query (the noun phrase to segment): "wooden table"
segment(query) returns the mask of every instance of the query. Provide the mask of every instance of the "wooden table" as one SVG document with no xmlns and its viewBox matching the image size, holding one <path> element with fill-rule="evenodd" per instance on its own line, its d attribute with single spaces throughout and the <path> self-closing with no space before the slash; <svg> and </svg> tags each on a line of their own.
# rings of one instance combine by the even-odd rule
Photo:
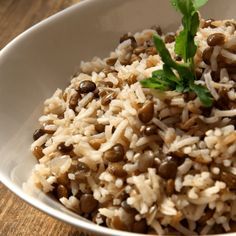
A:
<svg viewBox="0 0 236 236">
<path fill-rule="evenodd" d="M 12 193 L 4 186 L 0 182 L 0 236 L 45 236 L 49 235 L 62 236 L 79 236 L 80 234 L 76 228 L 54 219 L 28 205 Z M 16 36 L 31 26 L 45 18 L 75 3 L 79 2 L 79 0 L 0 0 L 0 49 L 3 47 Z"/>
</svg>

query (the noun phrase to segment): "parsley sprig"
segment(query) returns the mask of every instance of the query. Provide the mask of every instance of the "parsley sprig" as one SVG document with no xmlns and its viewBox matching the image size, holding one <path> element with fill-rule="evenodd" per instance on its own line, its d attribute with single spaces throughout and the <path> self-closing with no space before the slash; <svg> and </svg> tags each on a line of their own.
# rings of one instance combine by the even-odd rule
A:
<svg viewBox="0 0 236 236">
<path fill-rule="evenodd" d="M 165 44 L 162 39 L 159 35 L 154 35 L 153 38 L 155 46 L 164 64 L 162 70 L 158 70 L 153 72 L 151 78 L 148 78 L 141 81 L 142 86 L 148 88 L 156 89 L 164 91 L 169 90 L 174 90 L 178 92 L 187 92 L 194 91 L 204 106 L 209 107 L 213 105 L 213 99 L 210 93 L 206 87 L 193 83 L 196 79 L 194 59 L 197 49 L 194 39 L 200 24 L 198 9 L 205 4 L 206 4 L 207 0 L 171 0 L 172 5 L 179 11 L 183 14 L 182 23 L 183 29 L 176 38 L 175 47 L 175 53 L 183 58 L 184 63 L 178 63 L 173 60 Z"/>
</svg>

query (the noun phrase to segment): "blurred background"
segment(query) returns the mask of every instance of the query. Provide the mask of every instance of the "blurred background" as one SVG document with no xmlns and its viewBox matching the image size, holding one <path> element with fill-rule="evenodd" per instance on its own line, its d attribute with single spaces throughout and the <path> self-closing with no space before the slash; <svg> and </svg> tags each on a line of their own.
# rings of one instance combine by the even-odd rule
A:
<svg viewBox="0 0 236 236">
<path fill-rule="evenodd" d="M 0 182 L 0 236 L 49 236 L 63 236 L 85 236 L 79 233 L 77 229 L 71 226 L 56 220 L 35 209 L 21 200 L 12 193 Z M 33 25 L 50 16 L 62 10 L 79 2 L 79 0 L 0 0 L 0 50 L 15 37 Z"/>
</svg>

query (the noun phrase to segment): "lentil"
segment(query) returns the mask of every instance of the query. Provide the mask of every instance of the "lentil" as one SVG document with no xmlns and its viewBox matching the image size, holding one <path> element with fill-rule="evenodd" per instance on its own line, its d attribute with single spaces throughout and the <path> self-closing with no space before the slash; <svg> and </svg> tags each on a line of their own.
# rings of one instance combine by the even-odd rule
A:
<svg viewBox="0 0 236 236">
<path fill-rule="evenodd" d="M 59 186 L 58 184 L 57 191 L 57 195 L 58 199 L 59 199 L 63 197 L 68 198 L 68 191 L 66 187 L 64 185 L 60 184 Z"/>
<path fill-rule="evenodd" d="M 236 176 L 234 174 L 224 171 L 222 171 L 220 175 L 221 182 L 222 181 L 226 183 L 226 184 L 229 189 L 234 190 L 236 189 Z"/>
<path fill-rule="evenodd" d="M 154 47 L 148 47 L 145 52 L 146 52 L 146 54 L 150 56 L 151 55 L 156 55 L 157 53 L 157 49 Z"/>
<path fill-rule="evenodd" d="M 35 157 L 39 160 L 40 159 L 44 156 L 43 152 L 43 148 L 40 146 L 35 146 L 33 150 L 33 153 Z"/>
<path fill-rule="evenodd" d="M 154 163 L 154 156 L 152 152 L 153 151 L 145 151 L 144 154 L 139 157 L 138 162 L 138 170 L 142 172 L 146 172 L 148 168 L 152 167 Z"/>
<path fill-rule="evenodd" d="M 144 129 L 143 134 L 144 132 L 144 135 L 148 136 L 155 135 L 157 132 L 157 126 L 153 124 L 149 124 L 151 125 L 147 125 Z"/>
<path fill-rule="evenodd" d="M 128 84 L 131 85 L 137 82 L 137 76 L 133 74 L 129 76 L 127 80 Z"/>
<path fill-rule="evenodd" d="M 171 43 L 175 41 L 175 34 L 171 33 L 170 33 L 166 35 L 165 38 L 165 43 Z"/>
<path fill-rule="evenodd" d="M 136 55 L 137 54 L 132 54 L 131 57 L 130 62 L 131 64 L 136 61 L 141 61 L 141 57 Z"/>
<path fill-rule="evenodd" d="M 97 124 L 94 125 L 94 127 L 97 133 L 101 133 L 105 131 L 105 125 L 97 123 Z"/>
<path fill-rule="evenodd" d="M 61 185 L 68 186 L 70 183 L 70 181 L 68 177 L 68 173 L 65 173 L 61 174 L 61 175 L 57 177 L 57 183 Z"/>
<path fill-rule="evenodd" d="M 127 176 L 127 172 L 123 169 L 123 167 L 121 163 L 114 163 L 110 164 L 108 168 L 108 172 L 115 176 L 119 178 L 123 178 Z"/>
<path fill-rule="evenodd" d="M 212 28 L 216 28 L 217 27 L 213 24 L 212 24 L 214 21 L 214 19 L 209 19 L 205 20 L 202 28 L 208 28 L 208 27 Z"/>
<path fill-rule="evenodd" d="M 81 97 L 80 93 L 76 92 L 76 93 L 72 95 L 69 101 L 69 108 L 73 110 L 75 110 L 76 106 L 78 105 L 78 101 Z"/>
<path fill-rule="evenodd" d="M 145 52 L 146 48 L 145 46 L 140 46 L 136 48 L 133 50 L 133 53 L 137 55 L 138 55 Z"/>
<path fill-rule="evenodd" d="M 166 183 L 166 190 L 167 196 L 171 196 L 174 192 L 175 190 L 175 184 L 173 179 L 168 179 Z"/>
<path fill-rule="evenodd" d="M 73 149 L 73 145 L 71 144 L 68 146 L 67 147 L 63 141 L 62 143 L 60 143 L 57 147 L 58 150 L 63 153 L 68 153 L 72 151 Z"/>
<path fill-rule="evenodd" d="M 209 35 L 209 37 L 207 38 L 207 42 L 209 46 L 215 46 L 224 44 L 225 40 L 225 35 L 221 33 L 216 33 Z"/>
<path fill-rule="evenodd" d="M 124 223 L 120 218 L 119 216 L 113 216 L 113 218 L 111 220 L 111 224 L 112 228 L 114 228 L 118 230 L 121 230 L 126 231 L 127 229 L 126 225 Z"/>
<path fill-rule="evenodd" d="M 123 160 L 124 156 L 125 153 L 124 148 L 121 144 L 117 144 L 115 145 L 110 149 L 105 152 L 103 156 L 105 160 L 109 161 L 110 162 L 118 162 Z"/>
<path fill-rule="evenodd" d="M 211 64 L 210 60 L 213 52 L 213 47 L 207 47 L 203 52 L 202 56 L 202 60 L 206 63 L 204 64 L 210 65 Z"/>
<path fill-rule="evenodd" d="M 145 219 L 141 219 L 140 221 L 134 222 L 132 231 L 136 233 L 140 233 L 145 234 L 147 233 L 148 227 Z"/>
<path fill-rule="evenodd" d="M 33 134 L 33 140 L 35 141 L 45 134 L 45 132 L 43 128 L 42 128 L 35 130 L 35 132 Z"/>
<path fill-rule="evenodd" d="M 107 74 L 117 72 L 116 70 L 109 67 L 108 68 L 104 68 L 102 71 L 105 75 L 109 75 Z"/>
<path fill-rule="evenodd" d="M 117 58 L 109 58 L 106 60 L 106 64 L 110 66 L 114 66 L 117 60 Z"/>
<path fill-rule="evenodd" d="M 134 49 L 135 48 L 137 47 L 137 43 L 135 38 L 133 37 L 135 36 L 129 36 L 128 34 L 124 34 L 120 39 L 120 43 L 124 42 L 125 41 L 130 39 L 131 41 L 131 45 Z"/>
<path fill-rule="evenodd" d="M 163 33 L 162 30 L 160 26 L 152 26 L 151 29 L 155 30 L 160 37 Z"/>
<path fill-rule="evenodd" d="M 142 108 L 139 109 L 138 113 L 138 117 L 141 122 L 146 123 L 147 123 L 152 120 L 152 119 L 154 115 L 154 104 L 153 102 L 149 102 L 145 104 L 144 104 Z"/>
<path fill-rule="evenodd" d="M 158 169 L 158 173 L 162 178 L 167 179 L 174 179 L 176 177 L 177 169 L 177 163 L 175 161 L 171 160 L 166 160 L 164 161 L 160 164 L 160 165 Z"/>
<path fill-rule="evenodd" d="M 205 225 L 206 225 L 207 221 L 213 217 L 214 212 L 215 211 L 208 208 L 205 210 L 205 212 L 198 221 L 198 224 L 202 226 Z"/>
<path fill-rule="evenodd" d="M 79 91 L 81 94 L 85 94 L 91 92 L 93 92 L 96 88 L 96 84 L 93 82 L 89 80 L 85 80 L 81 82 L 80 81 L 79 87 Z"/>
<path fill-rule="evenodd" d="M 83 194 L 80 199 L 80 208 L 83 213 L 90 213 L 94 211 L 97 208 L 98 202 L 96 199 L 95 200 L 92 194 Z"/>
<path fill-rule="evenodd" d="M 109 93 L 108 93 L 102 97 L 101 102 L 101 104 L 104 106 L 108 106 L 106 105 L 110 104 L 111 101 L 116 98 L 117 94 L 115 92 L 111 92 Z"/>
</svg>

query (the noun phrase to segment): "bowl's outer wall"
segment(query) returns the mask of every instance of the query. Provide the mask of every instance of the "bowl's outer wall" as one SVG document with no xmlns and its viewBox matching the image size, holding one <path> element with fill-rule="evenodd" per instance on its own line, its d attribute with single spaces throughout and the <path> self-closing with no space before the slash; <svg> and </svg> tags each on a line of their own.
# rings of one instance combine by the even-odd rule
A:
<svg viewBox="0 0 236 236">
<path fill-rule="evenodd" d="M 72 74 L 77 71 L 81 60 L 89 60 L 94 56 L 109 56 L 109 52 L 115 48 L 121 35 L 127 32 L 133 32 L 147 28 L 153 25 L 161 25 L 164 31 L 176 30 L 180 22 L 179 16 L 170 6 L 168 0 L 87 0 L 52 17 L 21 35 L 0 52 L 0 172 L 0 180 L 14 192 L 28 202 L 46 212 L 65 221 L 84 228 L 89 227 L 98 234 L 100 227 L 91 226 L 87 223 L 82 223 L 75 214 L 67 211 L 58 204 L 43 195 L 38 199 L 26 195 L 21 189 L 22 184 L 28 177 L 35 162 L 29 150 L 33 131 L 37 126 L 37 120 L 42 111 L 43 101 L 53 93 L 56 88 L 65 88 Z M 219 0 L 209 0 L 208 5 L 203 8 L 202 13 L 203 17 L 219 19 L 231 18 L 235 17 L 236 1 L 232 0 L 223 1 Z M 121 233 L 108 230 L 102 231 L 102 235 L 117 235 Z M 121 235 L 132 235 L 127 233 Z"/>
</svg>

